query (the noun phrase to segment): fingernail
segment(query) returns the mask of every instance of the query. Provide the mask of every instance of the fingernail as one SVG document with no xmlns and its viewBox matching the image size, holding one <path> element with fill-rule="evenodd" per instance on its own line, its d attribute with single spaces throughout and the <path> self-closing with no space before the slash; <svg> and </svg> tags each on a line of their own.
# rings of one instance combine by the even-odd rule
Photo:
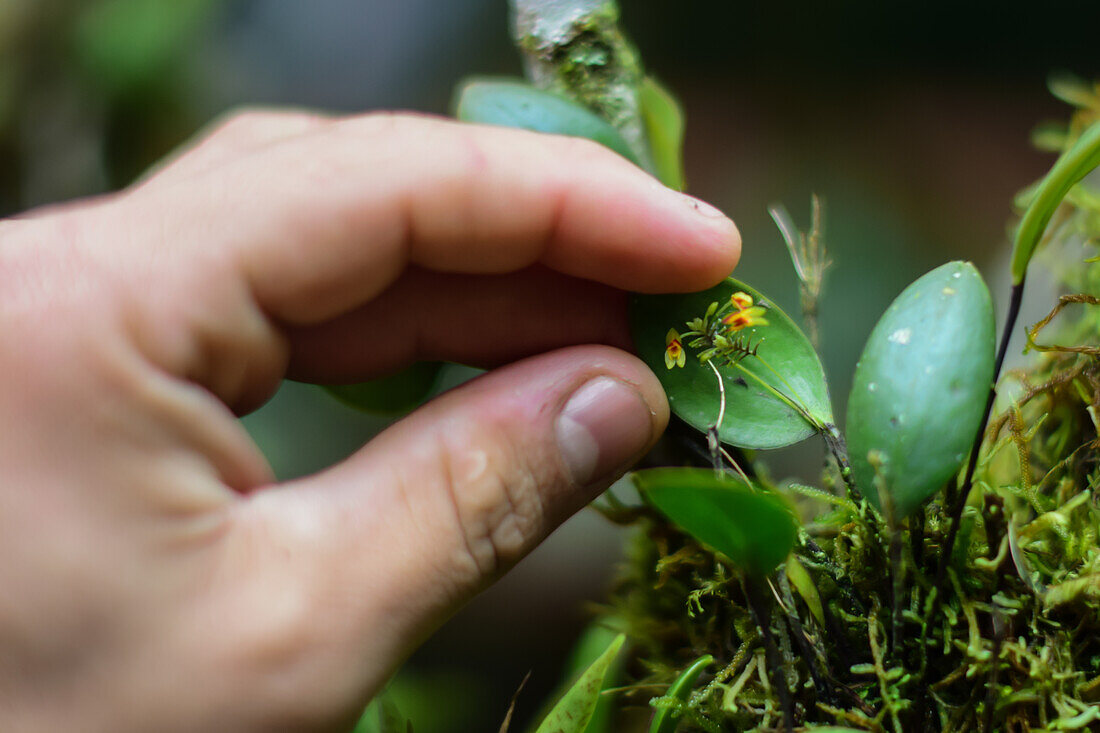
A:
<svg viewBox="0 0 1100 733">
<path fill-rule="evenodd" d="M 725 214 L 715 207 L 701 200 L 686 194 L 680 194 L 694 211 L 702 216 L 709 218 L 728 218 Z"/>
<path fill-rule="evenodd" d="M 611 377 L 601 376 L 586 382 L 569 398 L 556 421 L 556 433 L 561 454 L 572 478 L 577 485 L 586 485 L 604 477 L 640 454 L 647 446 L 652 436 L 652 423 L 651 410 L 636 389 Z"/>
</svg>

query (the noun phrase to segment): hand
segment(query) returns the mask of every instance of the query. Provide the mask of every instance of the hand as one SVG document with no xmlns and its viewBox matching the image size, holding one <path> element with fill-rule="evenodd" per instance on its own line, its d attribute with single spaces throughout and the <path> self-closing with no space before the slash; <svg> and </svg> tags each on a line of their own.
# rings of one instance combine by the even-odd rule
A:
<svg viewBox="0 0 1100 733">
<path fill-rule="evenodd" d="M 215 731 L 329 730 L 348 725 L 400 661 L 441 622 L 626 470 L 656 440 L 667 422 L 667 402 L 652 372 L 626 352 L 625 291 L 692 291 L 713 285 L 732 269 L 740 252 L 736 227 L 717 211 L 663 187 L 622 159 L 590 142 L 411 116 L 377 114 L 339 120 L 286 112 L 238 116 L 128 192 L 0 221 L 0 676 L 0 728 L 6 731 Z M 312 477 L 276 485 L 266 461 L 234 417 L 265 402 L 284 377 L 326 383 L 370 379 L 418 359 L 442 359 L 500 368 L 436 399 L 380 435 L 348 460 Z"/>
</svg>

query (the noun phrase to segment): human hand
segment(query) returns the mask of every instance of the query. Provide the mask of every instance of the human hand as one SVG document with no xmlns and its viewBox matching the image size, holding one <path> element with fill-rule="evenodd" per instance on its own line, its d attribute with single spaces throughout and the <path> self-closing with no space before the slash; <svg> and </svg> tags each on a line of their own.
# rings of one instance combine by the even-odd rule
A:
<svg viewBox="0 0 1100 733">
<path fill-rule="evenodd" d="M 294 113 L 240 115 L 130 191 L 0 222 L 0 670 L 0 728 L 6 731 L 219 731 L 326 730 L 348 725 L 404 656 L 442 621 L 614 480 L 651 446 L 667 423 L 667 404 L 656 378 L 626 349 L 625 292 L 693 290 L 711 286 L 734 268 L 739 252 L 738 232 L 727 218 L 661 185 L 614 154 L 585 141 L 394 114 L 332 119 Z M 326 383 L 369 379 L 418 359 L 454 360 L 497 369 L 430 402 L 338 465 L 308 478 L 275 485 L 268 464 L 234 417 L 265 402 L 284 377 Z"/>
</svg>

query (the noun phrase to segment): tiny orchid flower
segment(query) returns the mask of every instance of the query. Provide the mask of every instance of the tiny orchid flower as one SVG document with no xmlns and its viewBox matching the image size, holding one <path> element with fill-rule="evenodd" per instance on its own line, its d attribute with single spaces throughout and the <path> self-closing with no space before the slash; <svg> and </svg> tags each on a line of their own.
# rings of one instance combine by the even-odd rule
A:
<svg viewBox="0 0 1100 733">
<path fill-rule="evenodd" d="M 729 332 L 735 333 L 745 328 L 758 326 L 767 325 L 767 320 L 763 317 L 767 310 L 760 306 L 751 306 L 744 309 L 733 312 L 722 318 L 722 322 L 728 327 Z"/>
<path fill-rule="evenodd" d="M 680 335 L 674 328 L 669 330 L 666 336 L 666 349 L 664 358 L 667 369 L 671 369 L 675 366 L 684 367 L 686 363 L 686 354 L 680 339 Z"/>
<path fill-rule="evenodd" d="M 740 312 L 753 307 L 754 301 L 751 295 L 742 291 L 738 291 L 731 295 L 730 301 Z"/>
</svg>

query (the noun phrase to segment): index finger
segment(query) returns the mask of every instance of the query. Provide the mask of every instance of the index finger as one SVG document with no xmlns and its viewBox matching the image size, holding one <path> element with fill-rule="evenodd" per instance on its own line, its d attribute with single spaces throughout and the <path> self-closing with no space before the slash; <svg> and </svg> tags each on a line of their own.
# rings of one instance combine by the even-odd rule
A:
<svg viewBox="0 0 1100 733">
<path fill-rule="evenodd" d="M 186 181 L 147 186 L 132 193 L 146 210 L 161 212 L 160 228 L 187 245 L 225 252 L 242 272 L 262 308 L 285 322 L 298 325 L 322 322 L 364 304 L 391 284 L 411 264 L 442 272 L 500 274 L 540 265 L 626 290 L 657 292 L 698 290 L 714 284 L 734 268 L 741 248 L 735 224 L 715 209 L 665 187 L 618 155 L 585 140 L 408 115 L 373 114 L 324 123 L 305 134 L 285 140 Z"/>
</svg>

